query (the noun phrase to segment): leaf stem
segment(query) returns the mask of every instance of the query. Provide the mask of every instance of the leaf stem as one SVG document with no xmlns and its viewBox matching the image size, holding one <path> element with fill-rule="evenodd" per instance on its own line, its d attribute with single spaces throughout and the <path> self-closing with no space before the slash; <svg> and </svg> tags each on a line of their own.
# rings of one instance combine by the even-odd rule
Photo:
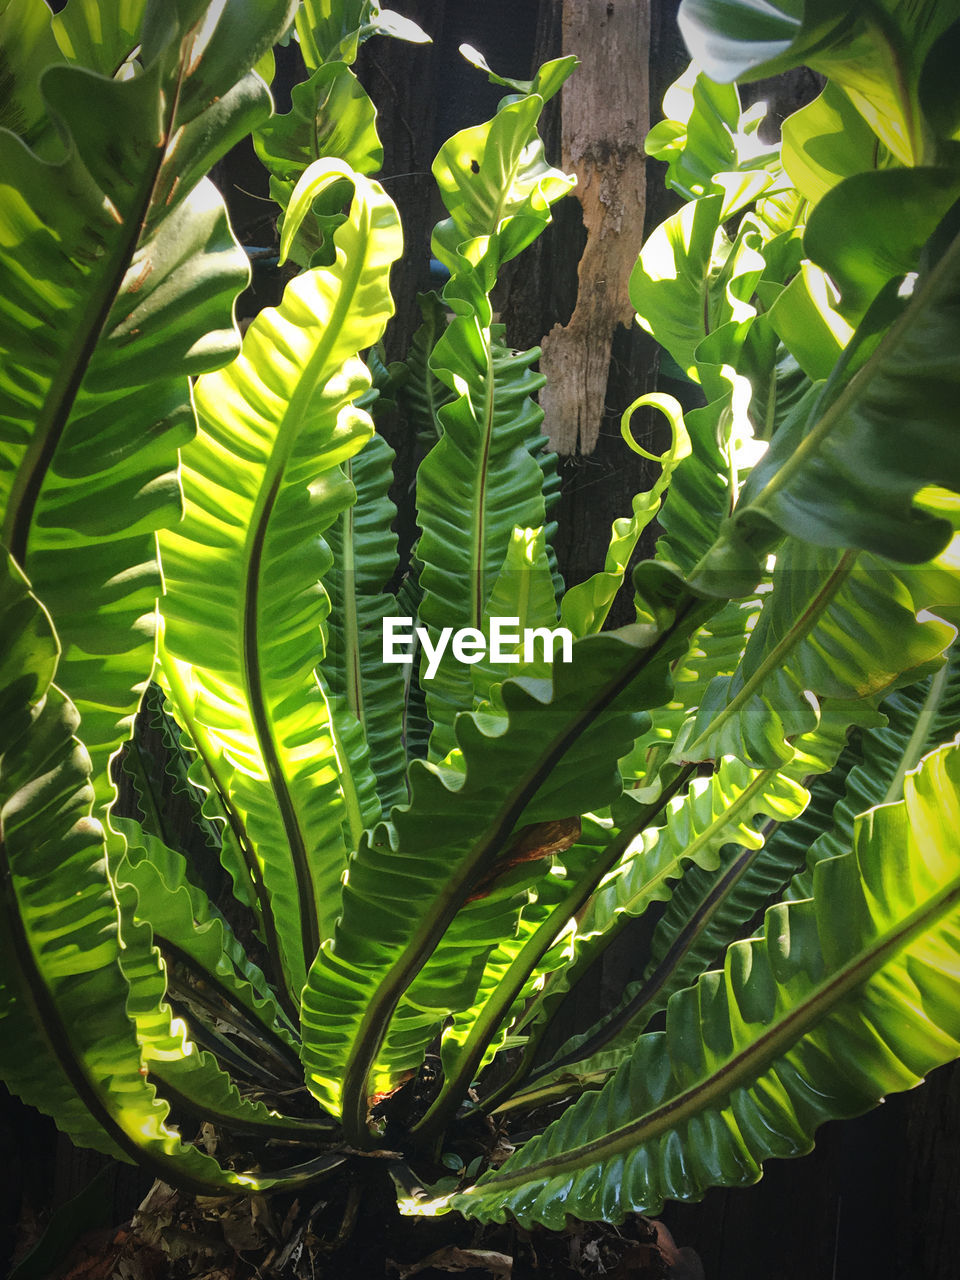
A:
<svg viewBox="0 0 960 1280">
<path fill-rule="evenodd" d="M 708 724 L 692 743 L 684 745 L 683 752 L 695 758 L 711 737 L 755 695 L 772 672 L 784 665 L 786 656 L 814 627 L 852 569 L 859 552 L 855 550 L 845 550 L 828 577 L 804 610 L 779 642 L 775 645 L 733 698 Z"/>
<path fill-rule="evenodd" d="M 436 909 L 428 913 L 367 1004 L 344 1071 L 342 1112 L 347 1140 L 357 1147 L 369 1143 L 366 1121 L 369 1077 L 399 1001 L 446 931 L 473 888 L 477 875 L 496 860 L 520 817 L 548 775 L 584 732 L 661 652 L 702 600 L 686 593 L 676 603 L 672 620 L 651 644 L 624 665 L 618 676 L 607 684 L 557 737 L 541 745 L 537 756 L 512 793 L 506 797 L 498 818 L 485 836 L 479 839 L 435 901 Z"/>
<path fill-rule="evenodd" d="M 926 748 L 927 739 L 936 716 L 951 673 L 951 665 L 948 660 L 933 677 L 931 685 L 895 773 L 881 803 L 887 804 L 901 800 L 903 796 L 903 783 L 908 772 L 917 766 Z"/>
<path fill-rule="evenodd" d="M 871 945 L 864 948 L 811 991 L 808 997 L 772 1022 L 745 1049 L 731 1054 L 721 1066 L 653 1109 L 601 1136 L 529 1165 L 519 1164 L 505 1173 L 495 1171 L 488 1174 L 480 1191 L 496 1193 L 541 1179 L 570 1176 L 592 1163 L 609 1161 L 652 1140 L 728 1098 L 735 1088 L 754 1079 L 801 1038 L 806 1028 L 823 1020 L 837 1003 L 861 985 L 914 939 L 960 902 L 960 880 L 956 879 Z"/>
<path fill-rule="evenodd" d="M 452 1114 L 460 1104 L 476 1072 L 488 1044 L 539 962 L 553 944 L 567 923 L 584 905 L 607 873 L 617 864 L 636 837 L 647 827 L 677 793 L 696 769 L 691 763 L 683 767 L 664 789 L 658 799 L 645 807 L 631 823 L 623 829 L 524 946 L 476 1020 L 461 1050 L 458 1066 L 445 1080 L 440 1093 L 424 1116 L 411 1130 L 411 1136 L 430 1142 L 442 1133 Z"/>
</svg>

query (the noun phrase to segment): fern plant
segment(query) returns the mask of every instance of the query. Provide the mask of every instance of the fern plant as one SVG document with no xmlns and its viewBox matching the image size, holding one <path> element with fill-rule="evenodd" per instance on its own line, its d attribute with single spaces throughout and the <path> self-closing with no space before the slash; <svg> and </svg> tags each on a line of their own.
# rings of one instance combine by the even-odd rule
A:
<svg viewBox="0 0 960 1280">
<path fill-rule="evenodd" d="M 687 386 L 686 405 L 655 392 L 624 415 L 625 450 L 634 408 L 652 403 L 670 430 L 657 481 L 614 526 L 604 566 L 565 591 L 550 543 L 558 470 L 539 430 L 537 351 L 513 351 L 490 303 L 500 269 L 542 233 L 571 180 L 547 162 L 536 124 L 576 62 L 561 58 L 509 89 L 494 118 L 449 140 L 433 167 L 446 212 L 431 249 L 450 275 L 401 369 L 376 358 L 403 236 L 395 207 L 373 176 L 382 159 L 373 107 L 351 69 L 360 41 L 378 32 L 421 39 L 413 25 L 368 1 L 71 0 L 57 18 L 38 0 L 0 10 L 11 72 L 1 134 L 0 506 L 4 552 L 0 596 L 0 1069 L 8 1084 L 78 1142 L 142 1165 L 170 1184 L 211 1195 L 295 1189 L 387 1151 L 405 1210 L 560 1226 L 566 1215 L 607 1220 L 759 1177 L 763 1160 L 807 1151 L 822 1120 L 859 1113 L 958 1054 L 960 724 L 956 673 L 960 264 L 954 4 L 828 9 L 683 0 L 681 23 L 695 59 L 646 144 L 685 203 L 638 250 L 631 301 Z M 232 306 L 249 273 L 208 170 L 251 129 L 280 210 L 281 254 L 300 270 L 239 342 Z M 661 903 L 646 972 L 594 1026 L 549 1052 L 558 1009 L 623 926 Z M 384 623 L 407 618 L 432 654 L 449 627 L 487 638 L 502 618 L 575 636 L 568 663 L 507 651 L 384 663 Z M 390 451 L 373 422 L 388 393 L 426 445 L 416 484 L 419 543 L 397 594 Z M 732 84 L 808 60 L 829 82 L 769 144 Z M 215 904 L 165 825 L 158 769 L 195 805 L 199 835 L 228 878 L 231 902 Z M 503 1126 L 522 1113 L 525 1140 L 509 1158 L 462 1165 L 457 1146 L 481 1114 Z M 292 27 L 307 70 L 288 115 L 270 116 L 271 49 Z M 656 555 L 633 568 L 634 625 L 603 629 L 642 533 L 658 519 Z M 109 762 L 121 749 L 139 799 L 139 820 L 118 814 Z M 162 735 L 162 765 L 129 737 L 142 703 Z M 229 1161 L 189 1141 L 201 1119 L 234 1138 Z"/>
</svg>

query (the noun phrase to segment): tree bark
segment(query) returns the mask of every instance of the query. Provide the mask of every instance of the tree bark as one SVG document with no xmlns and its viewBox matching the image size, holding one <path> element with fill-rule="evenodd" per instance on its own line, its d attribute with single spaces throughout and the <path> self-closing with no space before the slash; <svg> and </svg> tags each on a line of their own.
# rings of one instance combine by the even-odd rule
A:
<svg viewBox="0 0 960 1280">
<path fill-rule="evenodd" d="M 554 448 L 563 455 L 593 453 L 603 416 L 614 334 L 618 325 L 628 326 L 634 321 L 628 286 L 643 228 L 646 198 L 646 162 L 642 142 L 649 128 L 649 7 L 646 0 L 562 0 L 562 53 L 576 53 L 581 62 L 565 89 L 561 105 L 562 167 L 577 176 L 576 196 L 582 208 L 586 242 L 579 264 L 576 304 L 568 324 L 555 324 L 542 343 L 541 369 L 548 379 L 540 399 L 545 415 L 544 429 Z"/>
</svg>

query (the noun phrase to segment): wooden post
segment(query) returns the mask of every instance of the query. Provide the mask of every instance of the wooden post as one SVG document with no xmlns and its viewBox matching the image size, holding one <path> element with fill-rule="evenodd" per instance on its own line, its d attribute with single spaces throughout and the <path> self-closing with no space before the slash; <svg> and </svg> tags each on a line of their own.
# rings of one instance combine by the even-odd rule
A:
<svg viewBox="0 0 960 1280">
<path fill-rule="evenodd" d="M 643 232 L 646 197 L 646 164 L 642 142 L 649 128 L 649 61 L 650 17 L 648 0 L 562 0 L 562 51 L 577 53 L 581 64 L 565 87 L 562 104 L 562 168 L 575 173 L 587 240 L 579 265 L 577 303 L 567 325 L 555 325 L 543 342 L 541 369 L 549 379 L 540 399 L 545 412 L 545 431 L 560 454 L 593 453 L 602 421 L 614 333 L 618 325 L 630 326 L 634 318 L 627 287 Z"/>
</svg>

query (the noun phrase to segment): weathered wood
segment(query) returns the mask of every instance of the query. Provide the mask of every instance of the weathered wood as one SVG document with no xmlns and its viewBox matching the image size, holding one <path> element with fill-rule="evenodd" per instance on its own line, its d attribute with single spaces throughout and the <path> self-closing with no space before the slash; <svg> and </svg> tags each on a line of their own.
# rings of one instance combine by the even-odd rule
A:
<svg viewBox="0 0 960 1280">
<path fill-rule="evenodd" d="M 603 415 L 614 333 L 618 325 L 630 326 L 634 318 L 627 287 L 643 231 L 646 191 L 646 162 L 642 144 L 649 127 L 649 8 L 646 0 L 562 0 L 562 51 L 578 55 L 581 64 L 564 90 L 562 105 L 562 167 L 577 176 L 576 196 L 581 205 L 587 240 L 579 263 L 577 301 L 568 324 L 555 324 L 542 342 L 541 369 L 549 379 L 540 399 L 545 413 L 544 430 L 559 453 L 590 455 L 596 446 Z"/>
</svg>

